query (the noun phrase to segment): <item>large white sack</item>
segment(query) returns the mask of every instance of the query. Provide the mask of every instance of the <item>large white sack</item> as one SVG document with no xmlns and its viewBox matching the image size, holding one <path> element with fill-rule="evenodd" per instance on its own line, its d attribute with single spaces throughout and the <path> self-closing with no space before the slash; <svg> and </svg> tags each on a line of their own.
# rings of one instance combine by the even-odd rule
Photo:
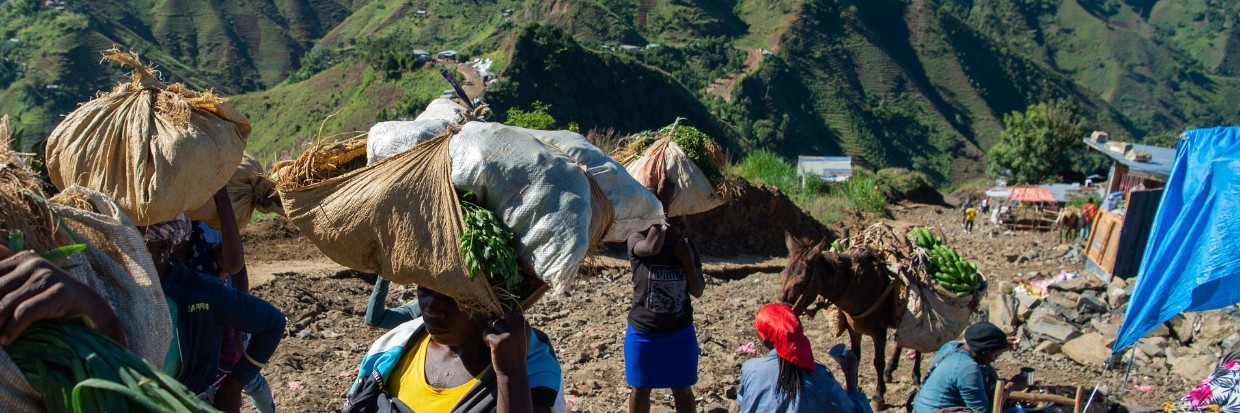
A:
<svg viewBox="0 0 1240 413">
<path fill-rule="evenodd" d="M 672 217 L 685 216 L 705 212 L 722 205 L 723 201 L 715 195 L 715 188 L 703 172 L 687 155 L 679 145 L 670 139 L 666 138 L 653 144 L 644 151 L 642 155 L 628 164 L 625 169 L 640 183 L 649 188 L 657 188 L 666 175 L 675 187 L 675 193 L 667 214 Z"/>
<path fill-rule="evenodd" d="M 446 120 L 436 119 L 421 119 L 412 121 L 392 121 L 375 124 L 370 130 L 367 137 L 367 164 L 373 164 L 379 161 L 409 149 L 418 143 L 431 139 L 447 131 L 452 122 Z"/>
<path fill-rule="evenodd" d="M 615 212 L 615 220 L 603 240 L 610 242 L 623 242 L 633 233 L 643 231 L 656 224 L 665 223 L 662 206 L 652 192 L 634 179 L 624 167 L 590 142 L 587 138 L 577 133 L 569 131 L 546 131 L 512 127 L 516 129 L 528 133 L 541 141 L 566 153 L 578 163 L 589 168 L 589 172 L 602 190 Z"/>
<path fill-rule="evenodd" d="M 531 264 L 537 275 L 556 292 L 562 291 L 570 284 L 590 246 L 590 184 L 582 170 L 572 159 L 523 131 L 497 123 L 469 122 L 453 138 L 449 146 L 452 163 L 452 181 L 458 190 L 472 190 L 482 206 L 495 213 L 514 233 L 518 254 Z"/>
<path fill-rule="evenodd" d="M 438 120 L 457 123 L 466 111 L 465 107 L 448 98 L 437 98 L 430 103 L 423 112 L 416 116 L 415 121 L 430 120 Z"/>
</svg>

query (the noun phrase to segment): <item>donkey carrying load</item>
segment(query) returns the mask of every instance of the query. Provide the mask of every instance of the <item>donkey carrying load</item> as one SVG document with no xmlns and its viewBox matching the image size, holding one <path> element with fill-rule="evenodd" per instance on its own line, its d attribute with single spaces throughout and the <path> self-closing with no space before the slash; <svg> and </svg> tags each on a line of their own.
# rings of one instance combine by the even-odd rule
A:
<svg viewBox="0 0 1240 413">
<path fill-rule="evenodd" d="M 781 301 L 789 304 L 797 314 L 827 309 L 836 321 L 836 335 L 848 332 L 852 349 L 859 352 L 862 335 L 871 337 L 875 353 L 873 363 L 878 376 L 874 407 L 877 411 L 885 406 L 883 396 L 897 366 L 902 349 L 908 348 L 917 352 L 912 372 L 914 384 L 920 385 L 921 352 L 936 352 L 946 342 L 957 339 L 969 323 L 985 292 L 985 285 L 972 294 L 961 296 L 936 283 L 928 252 L 914 245 L 907 237 L 911 225 L 877 223 L 841 244 L 827 246 L 825 239 L 815 245 L 786 233 L 788 262 L 781 274 Z M 884 358 L 888 330 L 895 330 L 892 338 L 897 344 L 888 363 Z"/>
</svg>

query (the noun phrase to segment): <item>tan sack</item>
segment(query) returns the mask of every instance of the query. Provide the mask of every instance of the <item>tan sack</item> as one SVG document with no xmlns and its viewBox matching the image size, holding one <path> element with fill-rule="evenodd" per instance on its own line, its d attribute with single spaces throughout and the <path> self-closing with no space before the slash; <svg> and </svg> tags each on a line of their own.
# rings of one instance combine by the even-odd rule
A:
<svg viewBox="0 0 1240 413">
<path fill-rule="evenodd" d="M 153 260 L 142 236 L 115 203 L 99 192 L 73 185 L 53 198 L 49 206 L 64 224 L 55 236 L 60 245 L 83 243 L 89 247 L 84 251 L 69 258 L 85 263 L 68 271 L 108 301 L 118 317 L 130 350 L 156 368 L 161 368 L 172 336 L 172 324 L 169 311 Z"/>
<path fill-rule="evenodd" d="M 284 214 L 273 180 L 268 179 L 259 161 L 247 153 L 225 187 L 232 206 L 238 230 L 243 229 L 249 224 L 254 212 L 275 213 Z M 202 221 L 212 228 L 221 229 L 221 225 L 213 197 L 194 210 L 185 213 L 188 218 L 195 221 Z"/>
<path fill-rule="evenodd" d="M 708 211 L 721 205 L 724 201 L 716 195 L 716 190 L 710 180 L 694 162 L 688 157 L 680 146 L 669 138 L 663 138 L 650 145 L 639 157 L 626 165 L 626 170 L 640 183 L 652 190 L 657 189 L 665 176 L 669 176 L 676 189 L 672 202 L 667 213 L 670 217 L 690 215 Z"/>
<path fill-rule="evenodd" d="M 329 258 L 341 265 L 363 271 L 381 274 L 386 278 L 401 284 L 417 284 L 451 296 L 465 308 L 497 314 L 501 312 L 498 300 L 485 277 L 470 278 L 466 275 L 459 248 L 463 226 L 458 196 L 451 182 L 450 136 L 443 135 L 379 162 L 320 180 L 307 171 L 328 171 L 335 165 L 365 164 L 365 145 L 352 147 L 338 143 L 340 159 L 327 159 L 324 148 L 315 148 L 302 155 L 295 163 L 281 168 L 280 195 L 289 220 Z"/>
<path fill-rule="evenodd" d="M 113 199 L 136 225 L 143 226 L 173 219 L 181 213 L 199 207 L 230 179 L 240 161 L 251 127 L 248 119 L 234 110 L 224 99 L 207 92 L 194 91 L 179 83 L 169 85 L 159 80 L 155 71 L 141 64 L 136 54 L 110 49 L 104 58 L 132 68 L 131 82 L 122 84 L 75 109 L 52 131 L 47 144 L 47 166 L 53 185 L 62 189 L 75 184 L 98 191 Z"/>
</svg>

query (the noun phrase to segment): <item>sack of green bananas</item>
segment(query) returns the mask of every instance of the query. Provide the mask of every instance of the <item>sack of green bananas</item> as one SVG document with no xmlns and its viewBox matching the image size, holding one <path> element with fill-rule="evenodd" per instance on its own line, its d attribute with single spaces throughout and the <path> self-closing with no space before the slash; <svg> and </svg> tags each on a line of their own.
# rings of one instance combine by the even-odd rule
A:
<svg viewBox="0 0 1240 413">
<path fill-rule="evenodd" d="M 908 236 L 913 244 L 925 253 L 928 259 L 926 272 L 936 283 L 959 297 L 964 297 L 985 289 L 986 281 L 973 262 L 963 259 L 957 251 L 943 244 L 943 239 L 933 234 L 927 228 L 919 227 L 910 230 Z"/>
</svg>

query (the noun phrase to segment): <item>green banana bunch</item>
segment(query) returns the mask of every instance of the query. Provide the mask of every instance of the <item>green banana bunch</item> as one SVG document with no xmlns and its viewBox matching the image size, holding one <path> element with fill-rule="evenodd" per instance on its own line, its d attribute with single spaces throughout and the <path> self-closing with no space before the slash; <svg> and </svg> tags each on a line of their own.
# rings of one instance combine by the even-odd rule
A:
<svg viewBox="0 0 1240 413">
<path fill-rule="evenodd" d="M 944 244 L 942 238 L 934 235 L 925 227 L 917 227 L 909 231 L 908 238 L 917 246 L 928 251 Z"/>
<path fill-rule="evenodd" d="M 960 297 L 966 296 L 984 288 L 985 280 L 977 270 L 976 264 L 962 258 L 957 251 L 950 247 L 940 245 L 929 251 L 931 270 L 934 275 L 936 282 Z"/>
</svg>

